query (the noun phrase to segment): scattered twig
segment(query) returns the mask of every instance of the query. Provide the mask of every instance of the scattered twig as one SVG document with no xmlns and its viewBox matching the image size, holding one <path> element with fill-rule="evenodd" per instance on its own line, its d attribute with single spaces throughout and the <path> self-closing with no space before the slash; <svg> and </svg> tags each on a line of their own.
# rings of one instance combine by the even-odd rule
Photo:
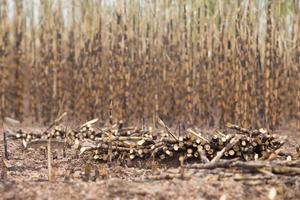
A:
<svg viewBox="0 0 300 200">
<path fill-rule="evenodd" d="M 84 127 L 85 126 L 89 126 L 97 122 L 98 120 L 98 118 L 96 118 L 94 119 L 89 121 L 81 125 L 80 128 Z"/>
<path fill-rule="evenodd" d="M 158 116 L 158 121 L 159 125 L 163 126 L 170 136 L 171 135 L 177 142 L 178 140 L 177 136 L 175 136 L 171 131 L 167 125 L 165 125 L 165 124 Z"/>
<path fill-rule="evenodd" d="M 55 120 L 54 122 L 49 125 L 49 127 L 42 133 L 45 133 L 51 129 L 53 127 L 59 125 L 62 121 L 62 120 L 67 114 L 67 112 L 65 112 L 56 119 Z"/>
<path fill-rule="evenodd" d="M 186 132 L 191 134 L 195 136 L 195 137 L 200 139 L 208 143 L 209 141 L 200 134 L 197 133 L 191 129 L 187 129 Z"/>
</svg>

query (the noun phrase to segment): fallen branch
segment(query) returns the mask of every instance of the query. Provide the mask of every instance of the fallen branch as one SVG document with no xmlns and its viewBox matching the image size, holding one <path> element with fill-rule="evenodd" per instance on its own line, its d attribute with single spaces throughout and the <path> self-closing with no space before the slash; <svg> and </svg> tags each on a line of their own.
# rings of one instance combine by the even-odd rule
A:
<svg viewBox="0 0 300 200">
<path fill-rule="evenodd" d="M 281 164 L 268 162 L 254 161 L 250 161 L 246 162 L 231 160 L 220 160 L 219 162 L 203 164 L 195 164 L 188 166 L 188 168 L 195 169 L 208 169 L 225 168 L 229 168 L 227 169 L 233 168 L 244 169 L 253 170 L 261 173 L 260 169 L 266 170 L 270 172 L 275 174 L 294 175 L 299 175 L 300 173 L 300 167 L 296 167 L 284 166 L 283 166 L 282 162 Z"/>
</svg>

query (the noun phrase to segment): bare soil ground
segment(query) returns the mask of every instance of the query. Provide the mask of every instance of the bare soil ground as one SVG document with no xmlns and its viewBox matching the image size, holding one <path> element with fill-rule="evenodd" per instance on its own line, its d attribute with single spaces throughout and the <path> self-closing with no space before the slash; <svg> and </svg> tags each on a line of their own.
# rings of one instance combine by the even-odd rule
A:
<svg viewBox="0 0 300 200">
<path fill-rule="evenodd" d="M 288 176 L 278 175 L 270 176 L 263 174 L 237 171 L 232 169 L 224 170 L 225 169 L 206 170 L 184 169 L 184 177 L 179 176 L 180 168 L 164 165 L 151 165 L 150 162 L 136 163 L 134 167 L 126 166 L 121 166 L 116 163 L 109 165 L 102 163 L 97 163 L 90 161 L 88 156 L 83 156 L 76 159 L 70 149 L 67 152 L 67 157 L 63 158 L 61 154 L 53 161 L 55 172 L 54 182 L 48 182 L 47 173 L 47 160 L 41 151 L 34 150 L 24 150 L 20 141 L 9 141 L 9 148 L 10 158 L 4 162 L 8 168 L 7 181 L 0 181 L 0 199 L 100 199 L 223 199 L 300 199 L 300 176 Z M 298 132 L 285 130 L 276 132 L 288 136 L 288 142 L 286 146 L 290 151 L 294 151 L 295 145 L 299 145 L 300 137 Z M 87 162 L 92 169 L 89 180 L 85 180 L 84 171 L 87 171 Z M 92 174 L 97 171 L 100 175 L 94 180 L 96 176 Z M 1 142 L 1 154 L 3 148 Z"/>
</svg>

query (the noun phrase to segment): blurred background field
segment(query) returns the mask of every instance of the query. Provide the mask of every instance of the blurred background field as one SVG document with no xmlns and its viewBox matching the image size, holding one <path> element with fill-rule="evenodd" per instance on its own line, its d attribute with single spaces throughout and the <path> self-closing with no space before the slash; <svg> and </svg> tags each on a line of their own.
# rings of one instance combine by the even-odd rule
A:
<svg viewBox="0 0 300 200">
<path fill-rule="evenodd" d="M 106 122 L 111 110 L 115 120 L 134 123 L 155 123 L 157 115 L 169 124 L 183 123 L 187 125 L 193 124 L 205 127 L 223 127 L 227 121 L 247 127 L 265 127 L 274 129 L 291 121 L 300 124 L 300 25 L 300 0 L 246 0 L 242 1 L 192 0 L 111 1 L 99 0 L 0 0 L 0 113 L 2 117 L 9 116 L 22 121 L 32 121 L 40 123 L 47 123 L 54 120 L 62 111 L 68 111 L 70 119 L 85 120 L 97 117 Z"/>
</svg>

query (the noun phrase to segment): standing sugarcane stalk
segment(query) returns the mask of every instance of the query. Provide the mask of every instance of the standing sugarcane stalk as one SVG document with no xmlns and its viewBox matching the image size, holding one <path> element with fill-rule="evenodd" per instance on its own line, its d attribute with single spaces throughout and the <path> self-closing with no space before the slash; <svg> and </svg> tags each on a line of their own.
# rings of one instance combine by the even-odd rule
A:
<svg viewBox="0 0 300 200">
<path fill-rule="evenodd" d="M 6 64 L 5 59 L 9 54 L 8 52 L 9 44 L 9 28 L 7 12 L 7 2 L 8 1 L 4 0 L 3 1 L 0 7 L 1 11 L 1 15 L 0 17 L 1 19 L 0 24 L 2 28 L 0 32 L 0 85 L 1 83 L 0 92 L 0 116 L 3 120 L 5 116 L 9 110 L 8 99 L 7 101 L 8 96 L 9 80 L 9 74 L 10 70 Z"/>
<path fill-rule="evenodd" d="M 298 67 L 297 69 L 298 79 L 297 96 L 297 110 L 298 110 L 297 114 L 298 120 L 297 119 L 298 129 L 299 134 L 300 132 L 300 37 L 298 33 L 297 46 L 298 46 L 297 50 L 298 49 L 297 53 L 298 52 Z M 298 26 L 299 31 L 300 29 L 300 20 L 299 19 Z"/>
<path fill-rule="evenodd" d="M 30 17 L 31 33 L 32 34 L 31 41 L 31 49 L 32 53 L 31 64 L 31 80 L 32 80 L 29 87 L 29 94 L 30 98 L 29 109 L 30 110 L 35 121 L 39 121 L 38 103 L 37 90 L 38 90 L 37 81 L 36 77 L 38 76 L 37 63 L 37 49 L 36 40 L 37 42 L 36 35 L 36 29 L 34 25 L 35 13 L 35 9 L 34 4 L 31 4 L 31 13 Z"/>
<path fill-rule="evenodd" d="M 22 50 L 23 32 L 24 25 L 23 10 L 23 2 L 21 1 L 15 1 L 16 5 L 15 20 L 15 25 L 14 36 L 15 40 L 14 47 L 15 57 L 14 55 L 15 72 L 14 77 L 15 75 L 15 80 L 16 86 L 14 104 L 15 108 L 15 117 L 21 120 L 23 119 L 23 113 L 24 89 L 24 85 L 22 81 L 24 81 L 24 78 L 21 66 L 21 62 L 23 54 Z"/>
<path fill-rule="evenodd" d="M 266 40 L 265 45 L 266 43 L 265 58 L 264 78 L 265 85 L 264 86 L 264 123 L 267 128 L 270 128 L 270 124 L 271 126 L 272 124 L 270 113 L 270 109 L 271 96 L 270 92 L 271 88 L 271 74 L 272 68 L 271 70 L 272 64 L 272 37 L 272 23 L 271 19 L 272 1 L 268 0 L 267 15 L 267 33 Z"/>
</svg>

